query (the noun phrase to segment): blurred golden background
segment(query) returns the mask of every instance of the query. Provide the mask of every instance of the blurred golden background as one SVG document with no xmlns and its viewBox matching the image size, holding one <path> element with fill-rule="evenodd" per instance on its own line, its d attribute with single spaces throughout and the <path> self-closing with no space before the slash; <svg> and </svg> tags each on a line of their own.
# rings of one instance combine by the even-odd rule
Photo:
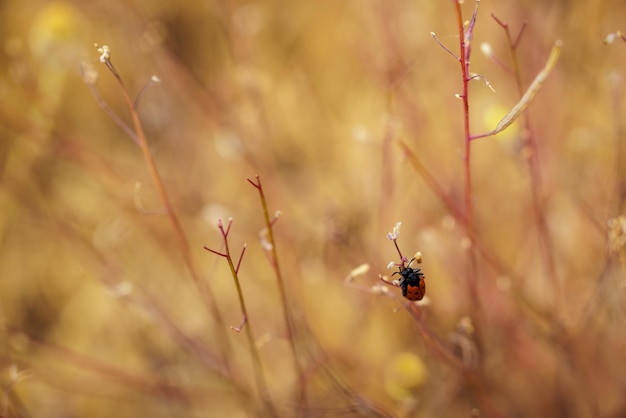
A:
<svg viewBox="0 0 626 418">
<path fill-rule="evenodd" d="M 626 222 L 623 218 L 626 179 L 623 94 L 626 65 L 626 41 L 603 44 L 607 35 L 626 28 L 626 5 L 619 1 L 481 1 L 474 33 L 471 70 L 488 79 L 470 82 L 471 133 L 489 132 L 519 99 L 504 30 L 490 15 L 509 23 L 513 38 L 524 27 L 516 52 L 524 86 L 541 70 L 556 39 L 564 42 L 559 62 L 523 117 L 503 133 L 471 142 L 472 220 L 469 230 L 463 215 L 465 189 L 463 117 L 460 64 L 431 38 L 431 33 L 458 55 L 458 32 L 453 1 L 176 1 L 63 1 L 5 0 L 0 3 L 0 324 L 1 417 L 243 417 L 247 416 L 368 417 L 626 417 L 626 343 L 623 251 Z M 398 255 L 386 235 L 400 221 L 399 245 L 405 257 L 421 250 L 428 298 L 417 306 L 401 298 L 400 289 L 385 285 L 377 278 Z M 150 149 L 186 241 L 175 230 L 137 144 L 102 107 L 132 129 L 133 123 L 119 83 L 99 58 L 94 43 L 110 47 L 110 58 L 135 104 Z M 216 221 L 233 222 L 227 239 L 235 262 L 247 242 L 238 277 L 268 391 L 262 392 L 245 332 L 230 331 L 243 321 L 238 295 L 227 260 L 202 248 L 226 251 Z M 282 213 L 272 228 L 288 304 L 285 315 L 258 192 L 248 181 L 259 174 L 271 216 Z M 464 19 L 470 19 L 475 3 L 463 3 Z M 364 263 L 370 269 L 354 278 L 349 273 Z M 490 44 L 494 58 L 480 52 L 483 43 Z"/>
</svg>

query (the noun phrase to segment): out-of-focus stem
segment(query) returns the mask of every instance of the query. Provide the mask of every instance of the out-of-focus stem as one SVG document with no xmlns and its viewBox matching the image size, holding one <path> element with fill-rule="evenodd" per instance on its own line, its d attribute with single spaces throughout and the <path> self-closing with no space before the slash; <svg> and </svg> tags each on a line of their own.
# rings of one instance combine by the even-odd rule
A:
<svg viewBox="0 0 626 418">
<path fill-rule="evenodd" d="M 230 368 L 227 356 L 229 341 L 226 334 L 223 320 L 214 296 L 207 283 L 202 283 L 198 270 L 194 262 L 188 240 L 172 204 L 149 148 L 148 142 L 140 119 L 133 101 L 130 97 L 121 77 L 107 54 L 102 56 L 101 60 L 111 72 L 119 84 L 123 97 L 132 119 L 135 137 L 133 139 L 139 145 L 153 185 L 169 219 L 180 247 L 185 264 L 200 295 L 204 299 L 212 317 L 217 324 L 220 333 L 219 344 L 224 363 L 230 374 Z"/>
<path fill-rule="evenodd" d="M 267 201 L 263 189 L 260 177 L 256 175 L 256 182 L 248 179 L 249 183 L 258 190 L 263 210 L 268 240 L 271 247 L 269 251 L 271 264 L 276 276 L 280 295 L 283 314 L 285 325 L 287 329 L 287 338 L 289 342 L 292 353 L 295 371 L 298 377 L 299 384 L 298 397 L 301 404 L 306 405 L 306 400 L 305 375 L 298 359 L 298 354 L 295 339 L 295 328 L 282 273 L 279 262 L 273 230 L 274 221 L 270 217 Z"/>
<path fill-rule="evenodd" d="M 459 62 L 461 67 L 462 87 L 462 92 L 460 96 L 463 104 L 464 138 L 464 154 L 463 158 L 464 164 L 464 177 L 465 181 L 464 192 L 464 203 L 466 222 L 471 226 L 472 212 L 472 208 L 471 199 L 472 195 L 471 180 L 471 144 L 470 139 L 471 137 L 469 113 L 469 66 L 464 25 L 460 0 L 454 2 L 457 21 L 457 27 L 459 35 L 459 46 L 460 50 L 459 57 Z"/>
<path fill-rule="evenodd" d="M 533 212 L 538 232 L 539 245 L 545 271 L 552 285 L 553 300 L 557 318 L 562 312 L 563 303 L 561 287 L 556 273 L 552 240 L 548 229 L 543 199 L 543 180 L 540 166 L 537 141 L 528 114 L 524 112 L 522 119 L 524 130 L 525 145 L 527 149 L 527 163 L 530 177 Z M 521 38 L 525 25 L 521 29 L 517 37 L 513 40 L 508 25 L 492 15 L 494 19 L 504 30 L 508 44 L 515 81 L 520 97 L 524 97 L 525 93 L 517 51 L 517 47 Z M 559 53 L 553 48 L 552 55 L 553 59 L 549 59 L 546 68 L 553 68 Z"/>
</svg>

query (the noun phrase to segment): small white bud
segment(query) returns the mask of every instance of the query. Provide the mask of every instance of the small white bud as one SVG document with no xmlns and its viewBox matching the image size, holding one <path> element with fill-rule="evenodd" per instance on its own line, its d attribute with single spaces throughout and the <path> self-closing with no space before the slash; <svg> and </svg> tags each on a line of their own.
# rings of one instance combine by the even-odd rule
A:
<svg viewBox="0 0 626 418">
<path fill-rule="evenodd" d="M 273 246 L 269 239 L 269 236 L 267 228 L 263 228 L 259 233 L 259 240 L 261 244 L 261 247 L 266 251 L 271 251 L 273 248 Z"/>
<path fill-rule="evenodd" d="M 604 40 L 605 45 L 606 44 L 610 44 L 614 42 L 617 39 L 621 37 L 622 37 L 622 35 L 621 31 L 616 31 L 616 32 L 608 34 Z"/>
<path fill-rule="evenodd" d="M 369 264 L 366 263 L 359 266 L 352 270 L 349 274 L 353 278 L 364 274 L 368 272 L 370 267 Z"/>
<path fill-rule="evenodd" d="M 399 237 L 399 233 L 402 223 L 398 221 L 394 227 L 392 232 L 387 234 L 387 238 L 391 240 L 395 240 Z"/>
<path fill-rule="evenodd" d="M 98 46 L 97 42 L 96 44 L 93 45 L 97 48 L 97 52 L 101 54 L 99 59 L 101 63 L 105 63 L 110 60 L 110 49 L 108 45 Z"/>
<path fill-rule="evenodd" d="M 484 42 L 480 44 L 480 49 L 481 51 L 486 57 L 491 58 L 493 55 L 493 50 L 491 45 L 487 42 Z"/>
</svg>

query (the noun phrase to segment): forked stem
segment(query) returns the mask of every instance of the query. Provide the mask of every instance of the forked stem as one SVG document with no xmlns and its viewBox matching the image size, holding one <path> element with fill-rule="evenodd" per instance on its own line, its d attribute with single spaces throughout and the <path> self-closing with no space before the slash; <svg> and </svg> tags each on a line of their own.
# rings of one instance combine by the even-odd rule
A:
<svg viewBox="0 0 626 418">
<path fill-rule="evenodd" d="M 274 225 L 278 218 L 277 216 L 272 219 L 270 215 L 266 197 L 263 188 L 259 175 L 255 175 L 255 180 L 246 179 L 258 192 L 263 210 L 266 230 L 270 248 L 265 250 L 269 253 L 270 262 L 275 273 L 280 295 L 284 321 L 287 329 L 287 338 L 289 342 L 293 358 L 294 366 L 299 382 L 298 397 L 301 404 L 305 407 L 307 402 L 305 375 L 298 359 L 298 353 L 295 338 L 295 328 L 284 281 L 278 258 L 276 243 L 273 230 Z"/>
<path fill-rule="evenodd" d="M 217 324 L 218 331 L 222 334 L 218 337 L 220 353 L 229 375 L 232 375 L 227 355 L 229 351 L 229 341 L 224 330 L 223 320 L 214 296 L 208 284 L 203 282 L 193 259 L 189 243 L 180 221 L 171 202 L 154 160 L 151 154 L 146 136 L 136 108 L 136 104 L 131 98 L 120 75 L 111 61 L 109 46 L 95 46 L 100 54 L 100 62 L 104 64 L 114 76 L 118 83 L 133 123 L 134 131 L 129 128 L 109 107 L 101 98 L 95 86 L 95 79 L 93 74 L 88 77 L 84 74 L 87 83 L 101 106 L 107 113 L 131 138 L 140 148 L 154 188 L 173 228 L 175 236 L 179 244 L 184 262 L 200 295 L 208 309 L 211 316 Z"/>
<path fill-rule="evenodd" d="M 250 352 L 252 358 L 253 372 L 257 389 L 266 413 L 270 416 L 278 416 L 271 401 L 265 378 L 259 353 L 255 343 L 254 336 L 247 309 L 238 273 L 247 245 L 243 245 L 242 251 L 236 264 L 233 260 L 230 249 L 228 237 L 233 220 L 229 219 L 227 227 L 225 229 L 221 219 L 219 219 L 217 225 L 222 237 L 224 248 L 224 252 L 219 252 L 204 245 L 204 249 L 224 258 L 227 260 L 236 289 L 241 310 L 243 317 L 242 323 L 237 327 L 230 326 L 232 330 L 238 333 L 245 327 L 245 333 Z"/>
</svg>

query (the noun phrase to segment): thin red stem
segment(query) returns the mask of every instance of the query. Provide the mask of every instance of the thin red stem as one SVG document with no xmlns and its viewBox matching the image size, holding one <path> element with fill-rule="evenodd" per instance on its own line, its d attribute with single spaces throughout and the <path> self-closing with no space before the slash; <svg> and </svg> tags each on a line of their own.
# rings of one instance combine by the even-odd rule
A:
<svg viewBox="0 0 626 418">
<path fill-rule="evenodd" d="M 397 243 L 397 239 L 393 239 L 393 242 L 398 253 L 400 257 L 401 262 L 401 266 L 404 267 L 405 258 L 404 257 L 401 252 Z"/>
<path fill-rule="evenodd" d="M 235 269 L 235 272 L 238 273 L 242 260 L 246 250 L 247 246 L 245 243 L 243 247 L 237 265 Z"/>
<path fill-rule="evenodd" d="M 467 231 L 474 231 L 473 222 L 471 160 L 471 135 L 469 105 L 469 96 L 471 41 L 478 10 L 478 0 L 471 19 L 466 29 L 464 25 L 460 0 L 454 0 L 457 21 L 460 53 L 459 51 L 462 81 L 462 92 L 461 97 L 463 104 L 464 136 L 464 212 Z M 477 253 L 473 234 L 468 234 L 470 245 L 468 252 L 468 262 L 466 274 L 469 300 L 470 306 L 474 313 L 473 317 L 476 331 L 478 351 L 482 353 L 481 332 L 481 312 L 476 279 L 477 275 Z"/>
<path fill-rule="evenodd" d="M 276 412 L 270 398 L 263 370 L 260 356 L 254 340 L 254 335 L 250 321 L 238 273 L 239 267 L 245 251 L 246 246 L 244 246 L 237 265 L 234 264 L 231 253 L 228 239 L 228 235 L 233 222 L 230 218 L 227 226 L 224 230 L 223 222 L 218 219 L 218 228 L 221 233 L 225 249 L 225 253 L 220 253 L 205 246 L 204 248 L 213 253 L 224 257 L 227 261 L 236 287 L 236 291 L 243 317 L 243 321 L 239 327 L 231 327 L 231 329 L 239 333 L 246 324 L 245 334 L 252 358 L 253 372 L 258 392 L 266 412 L 267 416 L 277 416 Z"/>
<path fill-rule="evenodd" d="M 184 262 L 199 293 L 205 303 L 210 314 L 217 324 L 220 333 L 219 346 L 224 363 L 231 374 L 227 353 L 230 349 L 226 333 L 223 329 L 224 323 L 213 293 L 208 283 L 204 283 L 193 258 L 190 245 L 179 218 L 172 204 L 154 159 L 151 154 L 148 141 L 134 103 L 129 94 L 120 75 L 115 68 L 110 58 L 106 57 L 103 62 L 113 75 L 119 84 L 121 92 L 133 122 L 134 134 L 130 135 L 140 148 L 152 182 L 172 226 L 175 237 L 178 241 Z"/>
<path fill-rule="evenodd" d="M 211 252 L 219 256 L 223 257 L 227 257 L 227 254 L 221 253 L 206 246 L 202 247 L 206 250 Z"/>
<path fill-rule="evenodd" d="M 463 159 L 464 163 L 465 195 L 464 202 L 466 222 L 471 225 L 472 214 L 471 195 L 472 197 L 471 178 L 471 147 L 470 143 L 471 137 L 469 113 L 469 65 L 466 47 L 467 47 L 460 0 L 454 2 L 457 19 L 457 24 L 459 35 L 459 46 L 460 50 L 459 57 L 461 69 L 462 81 L 462 91 L 461 98 L 463 103 L 464 125 L 464 155 Z"/>
<path fill-rule="evenodd" d="M 294 336 L 295 332 L 295 328 L 292 317 L 288 297 L 279 263 L 276 243 L 274 237 L 273 226 L 278 218 L 271 219 L 269 213 L 267 202 L 259 175 L 255 175 L 256 182 L 250 179 L 246 179 L 251 185 L 257 189 L 263 210 L 266 227 L 269 241 L 271 245 L 271 249 L 267 251 L 269 259 L 275 273 L 279 290 L 284 320 L 287 331 L 288 340 L 292 353 L 294 365 L 299 381 L 299 392 L 298 396 L 301 403 L 306 405 L 307 401 L 307 397 L 305 385 L 305 375 L 298 359 L 298 353 Z"/>
</svg>

